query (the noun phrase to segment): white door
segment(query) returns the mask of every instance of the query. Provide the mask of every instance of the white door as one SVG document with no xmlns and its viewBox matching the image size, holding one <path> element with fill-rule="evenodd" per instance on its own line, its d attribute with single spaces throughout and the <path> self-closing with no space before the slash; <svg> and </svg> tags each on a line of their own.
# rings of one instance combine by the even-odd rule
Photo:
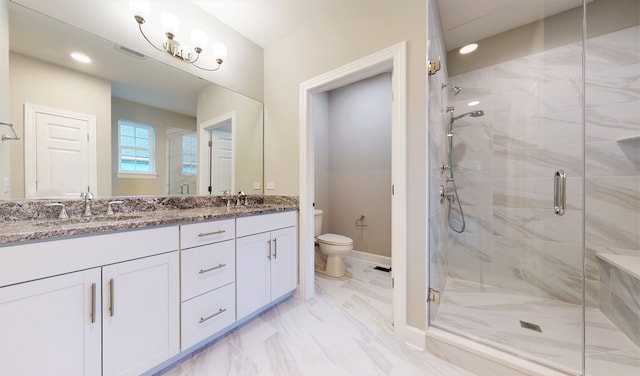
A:
<svg viewBox="0 0 640 376">
<path fill-rule="evenodd" d="M 297 227 L 289 227 L 271 232 L 272 244 L 271 271 L 271 301 L 279 298 L 295 289 L 297 285 L 297 267 L 298 263 L 297 258 L 298 250 L 297 243 Z"/>
<path fill-rule="evenodd" d="M 210 172 L 212 188 L 212 194 L 217 195 L 223 194 L 227 190 L 233 194 L 232 174 L 233 172 L 233 152 L 232 148 L 233 142 L 231 132 L 211 130 L 211 170 Z"/>
<path fill-rule="evenodd" d="M 269 303 L 271 299 L 270 272 L 270 251 L 269 247 L 270 237 L 270 233 L 261 233 L 254 235 L 238 238 L 236 242 L 236 311 L 238 320 L 244 317 Z"/>
<path fill-rule="evenodd" d="M 101 375 L 102 370 L 101 363 L 100 268 L 87 270 L 15 285 L 0 289 L 0 374 L 5 375 Z"/>
<path fill-rule="evenodd" d="M 140 259 L 103 267 L 103 375 L 138 375 L 168 359 L 179 352 L 179 260 L 178 251 Z"/>
<path fill-rule="evenodd" d="M 95 128 L 96 120 L 94 116 L 79 114 L 27 104 L 25 108 L 26 121 L 25 134 L 25 194 L 27 198 L 60 197 L 79 197 L 80 193 L 89 190 L 97 194 L 96 151 Z"/>
</svg>

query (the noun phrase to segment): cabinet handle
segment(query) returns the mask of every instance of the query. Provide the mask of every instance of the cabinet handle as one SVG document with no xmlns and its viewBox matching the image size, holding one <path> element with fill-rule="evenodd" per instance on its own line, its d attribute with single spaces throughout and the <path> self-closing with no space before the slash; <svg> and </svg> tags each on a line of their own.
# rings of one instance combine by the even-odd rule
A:
<svg viewBox="0 0 640 376">
<path fill-rule="evenodd" d="M 113 278 L 109 280 L 110 300 L 109 305 L 109 308 L 110 316 L 113 317 L 115 312 L 114 301 L 114 280 Z"/>
<path fill-rule="evenodd" d="M 96 283 L 92 283 L 91 288 L 91 323 L 95 323 L 96 321 Z"/>
<path fill-rule="evenodd" d="M 227 311 L 225 310 L 227 309 L 222 308 L 220 308 L 219 311 L 213 314 L 203 318 L 203 317 L 200 318 L 199 323 L 200 324 L 201 324 Z"/>
<path fill-rule="evenodd" d="M 274 248 L 273 257 L 275 260 L 277 257 L 277 238 L 274 238 L 273 241 Z"/>
<path fill-rule="evenodd" d="M 228 266 L 225 264 L 220 264 L 217 266 L 206 269 L 202 269 L 197 273 L 200 274 L 204 274 L 208 272 L 216 270 Z"/>
<path fill-rule="evenodd" d="M 268 241 L 267 239 L 268 249 L 268 257 L 267 255 L 268 260 L 271 260 L 271 239 L 269 239 Z"/>
<path fill-rule="evenodd" d="M 215 231 L 206 233 L 200 233 L 199 232 L 198 237 L 203 237 L 208 236 L 221 234 L 226 232 L 226 230 L 217 230 L 219 231 Z"/>
</svg>

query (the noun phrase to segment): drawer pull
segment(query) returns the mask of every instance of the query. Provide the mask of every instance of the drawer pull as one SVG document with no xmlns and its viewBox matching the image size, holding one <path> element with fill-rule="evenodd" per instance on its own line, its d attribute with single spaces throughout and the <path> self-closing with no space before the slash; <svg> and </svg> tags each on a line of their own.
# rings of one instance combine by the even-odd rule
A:
<svg viewBox="0 0 640 376">
<path fill-rule="evenodd" d="M 213 314 L 203 318 L 201 317 L 199 321 L 199 324 L 201 324 L 227 311 L 223 308 L 220 308 L 219 311 Z"/>
<path fill-rule="evenodd" d="M 109 301 L 109 309 L 110 315 L 112 318 L 115 314 L 114 297 L 114 288 L 115 290 L 114 283 L 114 279 L 110 279 L 109 282 L 109 290 L 110 294 Z"/>
<path fill-rule="evenodd" d="M 197 273 L 200 274 L 205 274 L 205 273 L 219 269 L 220 269 L 227 266 L 226 264 L 220 264 L 217 266 L 206 269 L 202 269 Z"/>
<path fill-rule="evenodd" d="M 200 233 L 199 232 L 198 237 L 202 237 L 214 235 L 222 234 L 226 232 L 226 230 L 217 230 L 219 231 L 215 231 L 206 233 Z"/>
</svg>

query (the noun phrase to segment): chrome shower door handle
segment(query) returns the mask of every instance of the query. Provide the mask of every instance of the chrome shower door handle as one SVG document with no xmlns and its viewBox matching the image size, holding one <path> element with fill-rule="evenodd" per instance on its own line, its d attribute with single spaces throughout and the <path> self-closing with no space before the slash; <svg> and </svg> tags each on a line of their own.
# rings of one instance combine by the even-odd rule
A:
<svg viewBox="0 0 640 376">
<path fill-rule="evenodd" d="M 557 170 L 554 176 L 554 214 L 561 216 L 565 214 L 566 208 L 566 173 L 562 170 Z"/>
</svg>

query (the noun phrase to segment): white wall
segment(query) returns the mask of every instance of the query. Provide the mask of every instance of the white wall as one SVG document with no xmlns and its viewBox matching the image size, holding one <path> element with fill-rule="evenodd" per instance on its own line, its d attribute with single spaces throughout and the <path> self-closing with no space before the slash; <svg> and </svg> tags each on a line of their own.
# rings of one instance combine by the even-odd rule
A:
<svg viewBox="0 0 640 376">
<path fill-rule="evenodd" d="M 339 234 L 352 238 L 354 242 L 354 249 L 391 258 L 391 73 L 385 73 L 329 92 L 329 171 L 331 184 L 329 186 L 329 204 L 326 208 L 331 215 L 326 228 L 327 232 Z M 367 227 L 356 227 L 355 222 L 361 215 L 365 216 L 364 223 Z"/>
<path fill-rule="evenodd" d="M 9 99 L 9 51 L 8 47 L 9 43 L 8 9 L 6 0 L 0 0 L 0 47 L 0 76 L 0 121 L 10 122 Z M 0 142 L 0 199 L 8 199 L 10 195 L 3 190 L 3 180 L 10 177 L 10 147 L 9 142 Z M 5 126 L 1 126 L 0 134 L 5 133 L 10 130 Z"/>
<path fill-rule="evenodd" d="M 408 324 L 420 328 L 425 327 L 425 295 L 426 205 L 425 201 L 426 177 L 425 129 L 426 77 L 425 63 L 426 49 L 426 2 L 422 0 L 386 0 L 384 1 L 346 2 L 340 11 L 318 14 L 316 18 L 307 22 L 297 30 L 265 49 L 264 55 L 265 65 L 264 97 L 265 101 L 265 181 L 274 181 L 276 189 L 267 193 L 284 194 L 298 194 L 299 102 L 299 85 L 303 82 L 363 57 L 403 41 L 407 40 L 407 122 L 408 196 L 410 203 L 408 210 Z"/>
</svg>

